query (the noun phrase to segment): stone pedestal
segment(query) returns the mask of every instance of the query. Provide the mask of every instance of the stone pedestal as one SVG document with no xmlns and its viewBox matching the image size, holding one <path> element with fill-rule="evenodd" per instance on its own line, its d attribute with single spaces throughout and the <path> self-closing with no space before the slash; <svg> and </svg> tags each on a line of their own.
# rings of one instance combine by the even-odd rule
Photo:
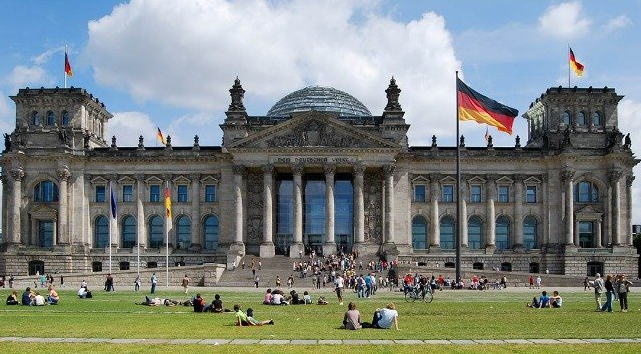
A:
<svg viewBox="0 0 641 354">
<path fill-rule="evenodd" d="M 245 254 L 245 247 L 244 243 L 239 242 L 235 242 L 231 244 L 229 249 L 228 254 L 230 253 L 238 255 L 239 257 L 243 257 Z"/>
<path fill-rule="evenodd" d="M 326 243 L 322 245 L 323 251 L 323 255 L 327 256 L 328 255 L 333 254 L 337 254 L 337 247 L 335 243 Z"/>
<path fill-rule="evenodd" d="M 305 256 L 305 252 L 303 243 L 293 243 L 292 245 L 291 243 L 289 257 L 298 259 L 302 253 L 303 258 Z"/>
<path fill-rule="evenodd" d="M 573 253 L 578 253 L 578 248 L 573 243 L 571 244 L 567 244 L 563 245 L 564 251 L 566 254 Z"/>
<path fill-rule="evenodd" d="M 440 245 L 430 245 L 429 248 L 428 252 L 431 254 L 441 254 L 442 252 L 442 248 L 441 250 Z"/>
<path fill-rule="evenodd" d="M 494 254 L 496 250 L 496 246 L 494 245 L 486 245 L 485 250 L 485 254 Z"/>
<path fill-rule="evenodd" d="M 275 247 L 273 243 L 264 243 L 260 245 L 260 253 L 259 253 L 261 258 L 273 258 L 275 255 Z"/>
</svg>

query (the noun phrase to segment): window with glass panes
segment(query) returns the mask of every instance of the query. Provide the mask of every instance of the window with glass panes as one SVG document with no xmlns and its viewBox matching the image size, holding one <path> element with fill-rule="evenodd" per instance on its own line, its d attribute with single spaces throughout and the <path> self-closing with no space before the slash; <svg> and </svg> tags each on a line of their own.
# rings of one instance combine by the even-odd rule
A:
<svg viewBox="0 0 641 354">
<path fill-rule="evenodd" d="M 579 246 L 583 248 L 594 248 L 594 223 L 590 221 L 579 221 Z"/>
<path fill-rule="evenodd" d="M 123 185 L 123 202 L 132 202 L 134 201 L 133 196 L 133 185 Z"/>
<path fill-rule="evenodd" d="M 180 202 L 187 202 L 188 200 L 188 190 L 187 185 L 178 185 L 177 190 L 177 201 Z"/>
<path fill-rule="evenodd" d="M 216 201 L 216 186 L 211 184 L 207 184 L 209 185 L 205 185 L 205 202 L 207 202 L 211 203 Z"/>
<path fill-rule="evenodd" d="M 414 185 L 414 201 L 417 202 L 425 202 L 426 200 L 426 186 L 423 184 L 418 184 Z"/>
<path fill-rule="evenodd" d="M 481 219 L 477 216 L 474 216 L 469 219 L 468 224 L 468 247 L 471 249 L 480 249 L 482 241 L 482 234 L 483 224 Z"/>
<path fill-rule="evenodd" d="M 509 186 L 499 186 L 498 189 L 498 202 L 501 203 L 508 203 L 509 201 L 509 193 L 510 189 Z"/>
<path fill-rule="evenodd" d="M 455 200 L 453 200 L 454 194 L 454 189 L 453 185 L 443 185 L 442 188 L 442 202 L 447 203 L 451 203 Z"/>
<path fill-rule="evenodd" d="M 440 224 L 440 247 L 443 249 L 454 249 L 454 220 L 451 216 L 446 216 L 441 219 Z"/>
<path fill-rule="evenodd" d="M 95 201 L 101 203 L 105 202 L 106 201 L 106 197 L 105 193 L 106 187 L 104 186 L 96 186 L 95 189 Z"/>
<path fill-rule="evenodd" d="M 150 197 L 149 201 L 152 202 L 156 203 L 161 201 L 161 199 L 160 192 L 161 194 L 160 188 L 161 190 L 160 185 L 153 185 L 149 186 L 149 197 Z"/>
<path fill-rule="evenodd" d="M 535 186 L 526 186 L 526 203 L 536 203 L 537 201 L 537 187 Z"/>
<path fill-rule="evenodd" d="M 470 186 L 470 202 L 473 203 L 480 203 L 482 198 L 482 189 L 480 185 L 474 185 Z"/>
<path fill-rule="evenodd" d="M 496 234 L 495 238 L 496 248 L 499 250 L 505 250 L 509 248 L 510 227 L 510 223 L 508 218 L 504 216 L 500 216 L 496 221 L 495 234 Z"/>
</svg>

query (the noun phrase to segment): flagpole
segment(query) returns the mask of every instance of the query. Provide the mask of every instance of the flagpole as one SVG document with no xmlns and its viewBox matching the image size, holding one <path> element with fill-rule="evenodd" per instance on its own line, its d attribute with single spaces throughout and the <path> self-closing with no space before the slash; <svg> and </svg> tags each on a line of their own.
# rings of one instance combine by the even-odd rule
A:
<svg viewBox="0 0 641 354">
<path fill-rule="evenodd" d="M 568 43 L 567 61 L 568 63 L 568 88 L 572 87 L 571 86 L 571 70 L 570 55 L 570 47 Z"/>
<path fill-rule="evenodd" d="M 169 226 L 171 215 L 168 215 L 168 212 L 166 212 L 166 217 L 167 219 L 166 224 L 167 224 L 166 231 L 166 283 L 167 289 L 169 286 Z M 169 188 L 169 181 L 166 181 L 166 190 L 170 189 Z"/>
<path fill-rule="evenodd" d="M 109 273 L 113 272 L 112 271 L 112 227 L 113 221 L 114 219 L 112 209 L 113 211 L 113 206 L 111 205 L 110 208 L 110 214 L 112 214 L 110 218 L 109 219 Z M 110 205 L 111 203 L 112 204 L 111 196 L 113 192 L 112 189 L 112 181 L 109 182 L 110 192 L 110 197 L 109 195 L 110 201 Z"/>
<path fill-rule="evenodd" d="M 461 215 L 461 209 L 460 190 L 461 182 L 460 159 L 460 140 L 459 117 L 459 107 L 458 88 L 456 90 L 456 146 L 456 173 L 457 177 L 456 192 L 457 216 L 455 242 L 456 257 L 455 270 L 456 277 L 454 281 L 458 283 L 462 278 L 461 277 L 461 223 L 465 217 Z M 456 71 L 456 85 L 458 86 L 458 71 Z"/>
<path fill-rule="evenodd" d="M 65 59 L 65 62 L 63 68 L 64 68 L 63 72 L 64 80 L 64 88 L 67 88 L 67 79 L 66 64 L 66 60 L 68 59 Z M 67 58 L 67 44 L 65 44 L 65 58 Z"/>
</svg>

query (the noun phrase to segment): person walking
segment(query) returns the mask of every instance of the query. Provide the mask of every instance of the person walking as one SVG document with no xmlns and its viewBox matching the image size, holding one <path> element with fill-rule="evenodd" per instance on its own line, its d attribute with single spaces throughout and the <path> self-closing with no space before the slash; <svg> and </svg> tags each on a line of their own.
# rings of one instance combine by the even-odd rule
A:
<svg viewBox="0 0 641 354">
<path fill-rule="evenodd" d="M 153 273 L 150 280 L 151 284 L 151 289 L 150 293 L 153 294 L 155 293 L 156 286 L 158 281 L 155 273 Z"/>
<path fill-rule="evenodd" d="M 187 274 L 185 274 L 182 280 L 182 284 L 181 284 L 184 290 L 185 295 L 186 294 L 188 293 L 188 289 L 190 281 L 190 279 Z"/>
<path fill-rule="evenodd" d="M 599 310 L 602 311 L 612 312 L 612 304 L 614 296 L 614 287 L 612 282 L 613 276 L 610 274 L 608 274 L 604 283 L 602 278 L 600 282 L 604 284 L 604 288 L 606 292 L 606 303 Z M 596 295 L 596 287 L 597 282 L 596 279 L 594 283 L 595 289 L 595 297 Z M 598 299 L 597 304 L 600 304 L 600 299 Z M 598 279 L 600 279 L 598 272 L 597 274 Z"/>
<path fill-rule="evenodd" d="M 339 303 L 339 305 L 343 305 L 343 301 L 342 294 L 344 286 L 344 281 L 340 273 L 338 273 L 336 277 L 334 282 L 335 284 L 335 292 L 336 292 Z"/>
<path fill-rule="evenodd" d="M 139 274 L 138 274 L 135 279 L 134 284 L 134 289 L 136 292 L 139 291 L 141 284 L 141 278 Z"/>
<path fill-rule="evenodd" d="M 596 311 L 603 311 L 604 307 L 606 306 L 602 306 L 601 301 L 602 294 L 605 288 L 605 290 L 606 290 L 604 282 L 602 278 L 601 277 L 600 273 L 596 273 L 596 277 L 593 283 L 594 291 L 595 291 L 595 295 L 596 307 L 597 305 Z M 610 312 L 611 310 L 611 298 L 610 300 Z M 610 284 L 610 287 L 612 287 L 612 284 Z"/>
</svg>

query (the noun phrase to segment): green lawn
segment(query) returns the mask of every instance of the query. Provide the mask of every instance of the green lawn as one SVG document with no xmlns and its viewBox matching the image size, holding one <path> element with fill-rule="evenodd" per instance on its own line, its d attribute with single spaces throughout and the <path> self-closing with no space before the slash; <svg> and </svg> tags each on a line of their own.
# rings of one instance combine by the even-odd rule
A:
<svg viewBox="0 0 641 354">
<path fill-rule="evenodd" d="M 275 326 L 235 328 L 233 314 L 193 313 L 190 307 L 148 307 L 133 304 L 143 301 L 146 292 L 119 291 L 114 293 L 95 291 L 94 299 L 78 299 L 73 290 L 61 290 L 61 304 L 55 306 L 35 307 L 0 305 L 0 337 L 22 336 L 45 337 L 118 338 L 207 338 L 230 339 L 240 338 L 263 339 L 507 339 L 530 338 L 641 338 L 641 295 L 630 293 L 630 313 L 595 313 L 592 292 L 564 293 L 564 307 L 560 309 L 531 309 L 524 306 L 536 291 L 524 293 L 504 291 L 449 291 L 437 292 L 433 303 L 405 303 L 401 294 L 381 291 L 372 299 L 357 299 L 354 293 L 346 293 L 344 306 L 339 306 L 333 293 L 329 291 L 322 293 L 330 301 L 330 305 L 261 306 L 263 294 L 239 290 L 235 292 L 219 292 L 227 308 L 238 302 L 244 309 L 253 307 L 257 319 L 275 319 Z M 370 321 L 374 309 L 392 301 L 396 303 L 401 331 L 367 329 L 359 331 L 347 331 L 339 328 L 348 301 L 355 301 L 364 321 Z M 503 345 L 480 351 L 462 346 L 450 347 L 449 352 L 489 352 L 529 352 L 551 350 L 550 346 L 523 347 L 516 345 Z M 37 351 L 41 343 L 2 343 L 2 348 L 13 348 L 7 352 Z M 152 345 L 118 345 L 120 352 L 155 352 Z M 619 352 L 641 351 L 641 345 L 608 345 L 608 352 Z M 369 352 L 409 352 L 412 346 L 372 347 Z M 198 346 L 164 345 L 162 352 L 196 351 Z M 189 298 L 184 293 L 161 291 L 156 295 L 182 300 Z M 51 344 L 63 352 L 73 351 L 64 348 L 82 348 L 83 344 Z M 76 352 L 109 352 L 99 349 L 110 345 L 93 344 L 90 351 L 80 349 Z M 303 347 L 286 346 L 276 352 L 295 352 L 304 351 Z M 209 303 L 213 299 L 214 290 L 206 290 L 202 294 Z M 573 352 L 582 346 L 563 346 L 563 352 Z M 10 291 L 3 289 L 0 294 L 5 300 Z M 355 346 L 357 352 L 367 352 L 363 346 Z M 314 301 L 319 294 L 313 293 Z"/>
</svg>

